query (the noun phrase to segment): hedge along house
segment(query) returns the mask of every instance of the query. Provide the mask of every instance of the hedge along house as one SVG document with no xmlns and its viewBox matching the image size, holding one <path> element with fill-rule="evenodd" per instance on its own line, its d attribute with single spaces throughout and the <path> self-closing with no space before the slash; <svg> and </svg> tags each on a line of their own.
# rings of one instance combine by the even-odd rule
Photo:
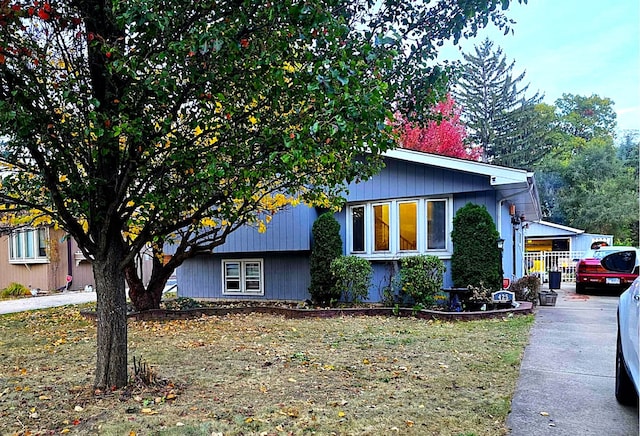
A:
<svg viewBox="0 0 640 436">
<path fill-rule="evenodd" d="M 450 236 L 455 211 L 469 202 L 485 206 L 493 218 L 504 242 L 503 267 L 506 277 L 517 278 L 524 275 L 524 242 L 522 225 L 524 221 L 540 219 L 541 214 L 535 180 L 531 172 L 477 162 L 401 149 L 384 153 L 385 166 L 380 173 L 366 181 L 350 184 L 345 195 L 346 206 L 334 215 L 341 226 L 344 254 L 364 257 L 373 263 L 374 273 L 368 301 L 380 301 L 401 257 L 422 254 L 436 255 L 442 259 L 449 270 L 450 260 L 453 249 Z M 260 233 L 252 227 L 246 226 L 231 234 L 225 243 L 211 253 L 187 261 L 176 271 L 179 297 L 230 299 L 301 300 L 309 299 L 308 287 L 310 282 L 309 261 L 312 245 L 312 224 L 322 211 L 301 205 L 274 215 L 266 233 Z M 451 274 L 446 272 L 444 287 L 452 286 Z M 166 246 L 168 255 L 172 246 Z"/>
</svg>

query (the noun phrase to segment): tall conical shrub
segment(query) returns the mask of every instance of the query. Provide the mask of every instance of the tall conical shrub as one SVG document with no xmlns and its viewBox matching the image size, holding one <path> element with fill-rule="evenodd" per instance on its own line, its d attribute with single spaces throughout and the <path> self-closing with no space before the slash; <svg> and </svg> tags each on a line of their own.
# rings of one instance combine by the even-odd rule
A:
<svg viewBox="0 0 640 436">
<path fill-rule="evenodd" d="M 314 223 L 312 228 L 313 240 L 313 247 L 310 260 L 310 270 L 311 280 L 309 289 L 312 299 L 315 303 L 326 305 L 339 300 L 341 292 L 335 288 L 336 281 L 331 272 L 331 264 L 333 260 L 342 255 L 342 241 L 340 235 L 340 225 L 329 211 L 319 216 Z"/>
<path fill-rule="evenodd" d="M 478 288 L 482 285 L 486 288 L 497 291 L 502 287 L 502 254 L 497 244 L 500 237 L 493 220 L 485 206 L 468 203 L 457 211 L 453 221 L 453 230 L 451 234 L 453 245 L 453 252 L 451 260 L 451 270 L 454 287 L 466 287 L 470 285 Z"/>
</svg>

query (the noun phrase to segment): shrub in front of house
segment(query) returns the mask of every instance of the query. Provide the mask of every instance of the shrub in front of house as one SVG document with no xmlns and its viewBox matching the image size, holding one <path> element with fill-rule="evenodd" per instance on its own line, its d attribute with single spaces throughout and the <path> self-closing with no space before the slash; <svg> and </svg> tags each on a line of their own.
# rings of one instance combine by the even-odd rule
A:
<svg viewBox="0 0 640 436">
<path fill-rule="evenodd" d="M 499 234 L 492 218 L 484 205 L 467 204 L 458 210 L 453 221 L 453 229 L 451 236 L 453 247 L 451 262 L 451 271 L 454 287 L 464 288 L 471 286 L 478 288 L 484 287 L 492 291 L 499 291 L 502 286 L 502 254 L 498 246 Z"/>
<path fill-rule="evenodd" d="M 330 269 L 336 282 L 336 293 L 341 292 L 341 301 L 357 304 L 361 303 L 368 298 L 369 291 L 373 270 L 369 260 L 355 256 L 340 256 L 332 261 Z"/>
<path fill-rule="evenodd" d="M 435 303 L 435 297 L 442 289 L 444 273 L 446 269 L 444 263 L 439 257 L 430 255 L 419 255 L 415 256 L 405 257 L 400 260 L 400 270 L 398 276 L 400 292 L 407 295 L 412 299 L 414 303 L 419 304 L 425 307 L 432 307 Z"/>
<path fill-rule="evenodd" d="M 332 213 L 328 212 L 319 216 L 314 223 L 312 228 L 313 242 L 313 247 L 310 259 L 310 283 L 309 292 L 314 303 L 325 305 L 337 302 L 340 298 L 340 291 L 336 291 L 336 281 L 330 270 L 332 261 L 342 255 L 342 240 L 340 236 L 340 225 L 334 217 Z"/>
<path fill-rule="evenodd" d="M 5 288 L 0 291 L 0 298 L 6 298 L 26 296 L 31 294 L 29 289 L 23 285 L 15 282 L 12 282 Z"/>
<path fill-rule="evenodd" d="M 516 301 L 523 301 L 532 302 L 534 306 L 538 304 L 538 297 L 541 285 L 540 278 L 532 274 L 521 278 L 512 283 L 509 288 L 510 291 L 514 292 Z"/>
</svg>

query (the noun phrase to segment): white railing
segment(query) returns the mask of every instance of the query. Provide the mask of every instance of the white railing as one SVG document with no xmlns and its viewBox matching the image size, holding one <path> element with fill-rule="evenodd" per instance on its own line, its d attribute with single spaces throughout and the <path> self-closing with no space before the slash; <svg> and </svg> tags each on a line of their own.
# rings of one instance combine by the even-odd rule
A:
<svg viewBox="0 0 640 436">
<path fill-rule="evenodd" d="M 543 251 L 539 252 L 527 252 L 524 256 L 526 274 L 537 274 L 543 282 L 548 282 L 548 273 L 551 271 L 559 271 L 562 273 L 561 278 L 562 282 L 575 282 L 575 276 L 577 261 L 584 256 L 584 252 L 580 251 Z"/>
</svg>

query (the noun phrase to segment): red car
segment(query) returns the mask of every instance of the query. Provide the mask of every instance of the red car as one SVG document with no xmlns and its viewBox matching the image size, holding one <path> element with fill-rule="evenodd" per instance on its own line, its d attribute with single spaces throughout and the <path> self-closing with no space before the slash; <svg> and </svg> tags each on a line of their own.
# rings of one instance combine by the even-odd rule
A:
<svg viewBox="0 0 640 436">
<path fill-rule="evenodd" d="M 602 246 L 600 248 L 588 251 L 586 256 L 578 262 L 576 270 L 576 293 L 582 293 L 588 288 L 623 290 L 629 287 L 634 280 L 638 277 L 638 267 L 632 273 L 616 272 L 605 269 L 601 264 L 601 259 L 605 256 L 614 252 L 631 250 L 636 251 L 635 247 L 615 246 Z"/>
</svg>

